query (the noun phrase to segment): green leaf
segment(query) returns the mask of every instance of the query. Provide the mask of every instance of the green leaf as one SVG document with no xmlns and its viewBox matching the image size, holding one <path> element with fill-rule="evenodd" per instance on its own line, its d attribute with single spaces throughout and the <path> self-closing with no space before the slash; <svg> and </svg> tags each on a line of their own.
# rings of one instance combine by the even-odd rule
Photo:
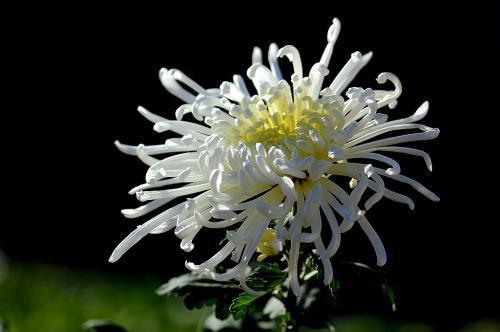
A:
<svg viewBox="0 0 500 332">
<path fill-rule="evenodd" d="M 210 280 L 199 274 L 190 273 L 170 279 L 167 283 L 161 286 L 157 291 L 158 295 L 180 296 L 184 296 L 184 303 L 187 308 L 191 310 L 205 306 L 215 306 L 215 315 L 217 319 L 223 320 L 228 318 L 232 313 L 234 317 L 241 318 L 247 312 L 254 309 L 252 305 L 244 305 L 241 301 L 251 299 L 245 294 L 241 295 L 241 289 L 235 282 L 218 282 Z M 248 287 L 257 290 L 262 290 L 270 292 L 283 283 L 288 273 L 282 271 L 277 263 L 261 263 L 250 274 L 247 280 Z M 252 302 L 256 297 L 252 297 Z"/>
<path fill-rule="evenodd" d="M 235 299 L 231 305 L 230 310 L 233 312 L 240 310 L 246 307 L 255 301 L 258 297 L 256 296 L 245 293 L 242 293 Z"/>
<path fill-rule="evenodd" d="M 251 312 L 253 310 L 252 306 L 255 300 L 257 300 L 259 297 L 251 295 L 246 293 L 242 293 L 233 301 L 229 309 L 233 314 L 234 319 L 239 319 L 243 317 L 247 312 Z"/>
<path fill-rule="evenodd" d="M 157 293 L 161 295 L 178 296 L 184 296 L 184 303 L 187 309 L 191 310 L 201 308 L 205 306 L 215 306 L 215 314 L 218 319 L 223 320 L 229 317 L 231 313 L 229 308 L 234 299 L 238 296 L 241 291 L 238 285 L 232 282 L 219 282 L 207 279 L 202 275 L 190 273 L 172 279 L 157 290 Z"/>
<path fill-rule="evenodd" d="M 282 271 L 277 263 L 261 263 L 251 272 L 247 278 L 247 285 L 251 288 L 258 291 L 264 291 L 268 292 L 274 290 L 275 288 L 283 283 L 287 276 L 287 273 Z"/>
<path fill-rule="evenodd" d="M 384 294 L 390 302 L 392 311 L 396 312 L 396 299 L 394 291 L 392 287 L 387 283 L 383 283 L 381 286 Z"/>
<path fill-rule="evenodd" d="M 340 282 L 338 279 L 334 278 L 333 278 L 331 282 L 328 287 L 329 287 L 330 293 L 333 298 L 336 298 L 338 290 L 340 289 Z"/>
<path fill-rule="evenodd" d="M 90 320 L 86 322 L 82 325 L 83 330 L 84 329 L 93 329 L 97 332 L 125 332 L 127 331 L 123 328 L 117 325 L 112 322 L 104 320 Z"/>
<path fill-rule="evenodd" d="M 306 282 L 316 276 L 317 278 L 319 275 L 319 271 L 320 271 L 316 257 L 312 255 L 309 255 L 304 261 L 302 265 L 301 274 L 300 272 L 299 278 L 305 282 Z"/>
<path fill-rule="evenodd" d="M 224 287 L 224 285 L 220 287 L 206 287 L 206 284 L 201 284 L 196 283 L 186 288 L 186 292 L 184 292 L 184 302 L 187 308 L 191 310 L 196 308 L 200 308 L 204 306 L 216 306 L 216 314 L 218 319 L 225 319 L 230 315 L 229 308 L 233 300 L 242 290 L 238 287 Z"/>
<path fill-rule="evenodd" d="M 184 303 L 187 309 L 191 310 L 195 309 L 199 309 L 203 307 L 204 306 L 211 306 L 215 304 L 216 299 L 213 294 L 193 293 L 192 294 L 188 294 L 184 299 Z"/>
<path fill-rule="evenodd" d="M 207 279 L 202 275 L 190 273 L 172 279 L 158 289 L 157 293 L 161 295 L 178 296 L 183 296 L 185 306 L 190 310 L 207 306 L 215 306 L 215 315 L 217 319 L 224 320 L 228 318 L 231 314 L 236 319 L 242 318 L 247 313 L 256 310 L 254 303 L 257 297 L 246 294 L 241 294 L 241 288 L 234 282 L 218 282 Z M 247 283 L 250 288 L 270 292 L 283 283 L 287 276 L 287 273 L 282 271 L 277 263 L 261 263 L 252 271 L 247 279 Z"/>
<path fill-rule="evenodd" d="M 235 298 L 233 296 L 229 296 L 225 294 L 216 299 L 215 312 L 215 317 L 220 320 L 224 320 L 230 317 L 231 313 L 230 308 L 230 306 Z"/>
<path fill-rule="evenodd" d="M 217 289 L 220 293 L 221 289 L 226 289 L 230 288 L 235 289 L 239 289 L 238 285 L 234 283 L 226 282 L 219 282 L 209 279 L 201 275 L 192 273 L 188 273 L 180 276 L 172 278 L 165 284 L 159 287 L 156 291 L 158 295 L 184 295 L 191 292 L 195 289 Z"/>
</svg>

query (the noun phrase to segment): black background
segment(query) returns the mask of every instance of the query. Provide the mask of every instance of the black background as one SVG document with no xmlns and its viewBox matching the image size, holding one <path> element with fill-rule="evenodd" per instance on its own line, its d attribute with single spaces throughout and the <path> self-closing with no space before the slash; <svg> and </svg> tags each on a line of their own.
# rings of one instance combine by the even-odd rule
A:
<svg viewBox="0 0 500 332">
<path fill-rule="evenodd" d="M 421 122 L 442 129 L 438 140 L 417 145 L 432 154 L 435 172 L 429 174 L 422 160 L 402 158 L 403 172 L 421 181 L 441 197 L 441 203 L 433 203 L 413 192 L 417 208 L 412 212 L 394 203 L 381 204 L 368 215 L 385 243 L 389 258 L 385 270 L 395 285 L 400 305 L 395 318 L 410 318 L 447 326 L 454 326 L 473 319 L 497 315 L 498 218 L 494 198 L 498 197 L 494 159 L 498 151 L 495 124 L 498 111 L 498 41 L 494 35 L 494 7 L 484 11 L 471 3 L 416 2 L 411 4 L 340 2 L 317 3 L 308 1 L 296 5 L 242 4 L 210 4 L 203 7 L 189 2 L 178 8 L 115 7 L 111 8 L 25 8 L 15 13 L 17 18 L 7 25 L 3 67 L 7 83 L 2 125 L 4 148 L 4 198 L 0 246 L 13 261 L 40 261 L 126 273 L 161 274 L 167 278 L 183 272 L 185 256 L 178 247 L 179 242 L 172 233 L 148 236 L 113 266 L 106 262 L 115 245 L 138 224 L 121 216 L 120 209 L 139 205 L 126 191 L 142 182 L 146 168 L 137 159 L 120 154 L 112 144 L 115 139 L 132 144 L 157 144 L 166 138 L 152 131 L 152 126 L 135 111 L 138 104 L 171 119 L 181 102 L 166 92 L 158 80 L 158 70 L 162 67 L 181 69 L 205 87 L 217 87 L 235 73 L 246 74 L 253 45 L 259 45 L 267 52 L 267 45 L 274 41 L 280 45 L 293 44 L 300 50 L 305 70 L 318 60 L 326 43 L 326 33 L 333 17 L 341 19 L 342 30 L 332 58 L 330 80 L 354 51 L 374 51 L 373 59 L 354 82 L 353 86 L 376 87 L 375 77 L 382 71 L 392 71 L 402 80 L 404 91 L 397 109 L 387 112 L 395 117 L 408 116 L 425 100 L 430 100 L 430 114 Z M 359 230 L 345 235 L 339 255 L 373 264 L 375 260 L 368 242 Z M 201 236 L 201 247 L 215 249 L 212 238 Z"/>
</svg>

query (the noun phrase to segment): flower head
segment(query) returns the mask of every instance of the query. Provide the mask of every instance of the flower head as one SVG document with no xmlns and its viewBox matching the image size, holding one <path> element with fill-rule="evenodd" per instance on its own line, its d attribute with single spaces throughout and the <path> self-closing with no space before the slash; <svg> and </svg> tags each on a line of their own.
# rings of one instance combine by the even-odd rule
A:
<svg viewBox="0 0 500 332">
<path fill-rule="evenodd" d="M 368 62 L 373 54 L 355 52 L 329 85 L 322 86 L 329 72 L 327 68 L 340 30 L 340 22 L 335 18 L 327 34 L 327 44 L 319 62 L 313 65 L 308 75 L 304 75 L 299 51 L 291 44 L 278 50 L 277 44 L 270 44 L 268 55 L 269 68 L 262 64 L 262 50 L 254 48 L 251 67 L 246 72 L 257 92 L 251 94 L 242 77 L 235 74 L 233 82 L 224 82 L 216 89 L 204 89 L 178 69 L 160 70 L 160 80 L 168 91 L 185 102 L 175 113 L 176 120 L 169 120 L 139 107 L 139 112 L 154 124 L 154 131 L 161 132 L 172 131 L 181 137 L 167 139 L 164 144 L 131 146 L 116 142 L 117 147 L 125 153 L 137 156 L 149 166 L 145 183 L 131 190 L 146 205 L 121 211 L 127 218 L 135 218 L 161 208 L 177 197 L 186 197 L 185 201 L 162 211 L 132 232 L 113 252 L 110 261 L 116 261 L 132 246 L 148 233 L 161 233 L 173 229 L 181 241 L 181 249 L 192 251 L 194 238 L 202 228 L 227 229 L 227 243 L 202 264 L 185 263 L 190 270 L 205 273 L 213 279 L 223 281 L 237 279 L 247 292 L 256 293 L 244 284 L 249 264 L 257 251 L 259 261 L 287 249 L 288 255 L 290 283 L 295 295 L 301 293 L 298 276 L 299 247 L 304 243 L 313 243 L 323 265 L 325 285 L 332 280 L 333 274 L 330 259 L 339 249 L 341 234 L 358 224 L 366 234 L 375 251 L 378 265 L 386 264 L 386 254 L 382 242 L 366 217 L 366 212 L 384 197 L 414 207 L 409 197 L 386 188 L 384 178 L 407 184 L 435 202 L 439 198 L 415 180 L 400 174 L 400 166 L 394 159 L 384 156 L 384 152 L 399 153 L 422 157 L 431 171 L 431 162 L 428 154 L 420 150 L 398 145 L 407 142 L 435 139 L 439 130 L 415 123 L 427 115 L 428 103 L 424 102 L 411 117 L 390 121 L 381 110 L 395 107 L 402 90 L 400 81 L 394 74 L 383 72 L 377 78 L 377 84 L 392 83 L 394 90 L 374 90 L 348 86 L 357 74 Z M 290 83 L 283 79 L 278 62 L 284 56 L 292 62 L 293 72 Z M 226 259 L 234 261 L 234 266 L 222 274 L 213 269 Z M 383 135 L 401 130 L 414 132 L 393 136 Z M 199 123 L 182 120 L 189 112 Z M 329 238 L 325 239 L 323 228 L 329 228 Z"/>
</svg>

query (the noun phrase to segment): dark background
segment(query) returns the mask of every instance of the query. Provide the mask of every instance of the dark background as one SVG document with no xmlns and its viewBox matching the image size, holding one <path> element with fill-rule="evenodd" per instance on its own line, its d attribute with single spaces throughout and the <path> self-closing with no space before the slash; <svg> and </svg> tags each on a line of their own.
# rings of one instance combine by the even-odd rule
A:
<svg viewBox="0 0 500 332">
<path fill-rule="evenodd" d="M 253 45 L 261 46 L 267 55 L 267 45 L 274 41 L 281 46 L 292 43 L 300 50 L 305 72 L 319 59 L 326 43 L 326 33 L 333 17 L 341 19 L 342 29 L 331 62 L 329 80 L 342 67 L 353 51 L 374 51 L 373 59 L 354 82 L 353 86 L 376 87 L 375 77 L 382 71 L 392 71 L 402 80 L 404 91 L 397 108 L 387 112 L 395 118 L 409 115 L 425 100 L 430 100 L 430 113 L 422 123 L 442 129 L 438 140 L 417 145 L 432 154 L 435 171 L 430 175 L 421 159 L 402 159 L 403 172 L 420 180 L 442 198 L 437 205 L 410 191 L 416 202 L 415 212 L 387 200 L 368 214 L 385 243 L 389 258 L 385 271 L 395 285 L 399 303 L 398 319 L 415 319 L 445 326 L 457 326 L 469 320 L 498 315 L 498 219 L 494 199 L 498 197 L 494 158 L 498 152 L 495 123 L 498 112 L 498 26 L 494 28 L 495 8 L 479 8 L 473 3 L 440 5 L 436 2 L 416 2 L 411 4 L 340 2 L 317 3 L 309 1 L 295 5 L 275 5 L 252 3 L 202 6 L 186 3 L 184 8 L 138 8 L 132 7 L 96 8 L 31 8 L 18 11 L 19 19 L 8 24 L 3 70 L 8 84 L 2 129 L 4 140 L 4 200 L 0 246 L 12 261 L 41 261 L 76 267 L 86 267 L 121 273 L 160 274 L 167 278 L 183 272 L 186 257 L 178 247 L 179 241 L 173 234 L 149 235 L 113 266 L 106 261 L 114 248 L 138 223 L 121 216 L 120 209 L 140 205 L 126 191 L 142 182 L 146 167 L 134 158 L 119 153 L 112 144 L 115 139 L 132 144 L 144 143 L 159 144 L 166 136 L 153 133 L 151 124 L 135 111 L 138 104 L 171 119 L 181 102 L 164 90 L 157 77 L 160 67 L 179 68 L 205 87 L 217 87 L 235 73 L 246 74 Z M 373 264 L 375 260 L 368 242 L 359 230 L 345 235 L 339 255 Z M 202 247 L 215 249 L 209 238 L 198 237 Z"/>
</svg>

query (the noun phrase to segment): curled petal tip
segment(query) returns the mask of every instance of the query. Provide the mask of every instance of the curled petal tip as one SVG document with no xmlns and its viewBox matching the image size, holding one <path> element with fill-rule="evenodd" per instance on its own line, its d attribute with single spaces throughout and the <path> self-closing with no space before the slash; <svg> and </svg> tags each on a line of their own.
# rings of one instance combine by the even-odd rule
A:
<svg viewBox="0 0 500 332">
<path fill-rule="evenodd" d="M 340 32 L 341 24 L 339 19 L 338 18 L 334 18 L 332 21 L 332 24 L 329 29 L 327 33 L 327 41 L 330 43 L 332 43 L 336 41 Z"/>
<path fill-rule="evenodd" d="M 164 67 L 160 69 L 159 72 L 159 76 L 161 77 L 168 72 L 168 69 Z"/>
<path fill-rule="evenodd" d="M 127 148 L 128 146 L 125 145 L 118 140 L 115 140 L 114 143 L 115 147 L 121 152 L 126 154 L 130 154 L 130 153 Z"/>
<path fill-rule="evenodd" d="M 428 112 L 429 107 L 429 103 L 428 101 L 424 101 L 415 112 L 414 116 L 421 119 L 421 118 L 425 117 Z"/>
</svg>

